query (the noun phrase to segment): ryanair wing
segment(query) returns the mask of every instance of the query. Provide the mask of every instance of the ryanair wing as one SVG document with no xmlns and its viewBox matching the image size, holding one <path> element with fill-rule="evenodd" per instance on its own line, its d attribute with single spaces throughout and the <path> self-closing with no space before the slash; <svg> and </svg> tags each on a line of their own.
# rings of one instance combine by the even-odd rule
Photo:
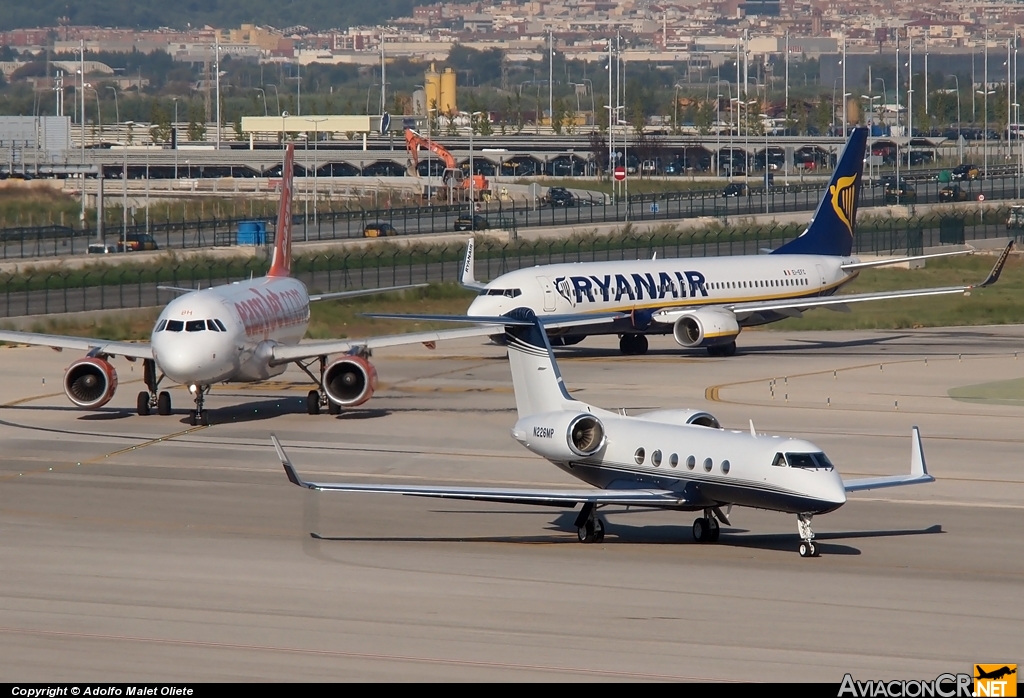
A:
<svg viewBox="0 0 1024 698">
<path fill-rule="evenodd" d="M 601 490 L 592 488 L 584 490 L 498 488 L 418 485 L 405 485 L 307 482 L 300 477 L 276 436 L 270 436 L 281 463 L 290 482 L 301 487 L 319 491 L 384 493 L 435 498 L 486 501 L 507 503 L 570 507 L 586 502 L 627 506 L 674 507 L 687 505 L 687 501 L 680 493 L 655 489 L 616 489 Z"/>
<path fill-rule="evenodd" d="M 1014 244 L 1012 239 L 1000 255 L 987 278 L 979 284 L 950 287 L 944 287 L 861 294 L 842 294 L 833 296 L 761 301 L 724 305 L 738 315 L 767 311 L 805 310 L 818 307 L 843 306 L 849 303 L 961 293 L 967 293 L 973 289 L 991 286 L 997 282 L 1004 268 Z"/>
<path fill-rule="evenodd" d="M 91 354 L 113 356 L 122 356 L 131 359 L 153 359 L 152 349 L 149 343 L 138 343 L 91 338 L 12 331 L 0 331 L 0 342 L 6 342 L 36 346 L 46 346 L 58 351 L 65 349 L 84 351 Z"/>
<path fill-rule="evenodd" d="M 945 257 L 955 256 L 970 255 L 977 251 L 973 248 L 950 252 L 937 253 L 926 255 L 920 255 L 897 258 L 851 263 L 841 265 L 840 268 L 845 271 L 851 271 L 875 267 L 888 266 L 905 263 Z"/>
</svg>

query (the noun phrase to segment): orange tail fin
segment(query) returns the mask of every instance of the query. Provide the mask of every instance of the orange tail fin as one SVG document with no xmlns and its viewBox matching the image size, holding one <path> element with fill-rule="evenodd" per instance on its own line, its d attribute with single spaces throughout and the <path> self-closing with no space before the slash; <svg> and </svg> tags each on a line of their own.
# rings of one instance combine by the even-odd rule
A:
<svg viewBox="0 0 1024 698">
<path fill-rule="evenodd" d="M 286 277 L 290 276 L 292 256 L 292 217 L 291 212 L 294 166 L 294 143 L 289 143 L 286 149 L 282 172 L 281 196 L 277 223 L 275 233 L 275 245 L 268 277 Z"/>
</svg>

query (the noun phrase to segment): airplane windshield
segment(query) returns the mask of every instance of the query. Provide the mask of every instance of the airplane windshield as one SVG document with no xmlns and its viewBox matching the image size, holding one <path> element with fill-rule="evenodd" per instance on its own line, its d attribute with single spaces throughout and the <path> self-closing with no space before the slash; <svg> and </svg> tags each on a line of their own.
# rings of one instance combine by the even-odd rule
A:
<svg viewBox="0 0 1024 698">
<path fill-rule="evenodd" d="M 175 332 L 181 332 L 184 327 L 183 321 L 177 320 L 169 320 L 166 327 L 166 331 Z"/>
<path fill-rule="evenodd" d="M 159 332 L 163 331 L 167 323 L 167 319 L 163 319 L 158 322 L 158 323 L 154 331 Z"/>
<path fill-rule="evenodd" d="M 521 289 L 483 289 L 479 295 L 494 296 L 503 296 L 511 298 L 517 297 L 522 294 Z"/>
<path fill-rule="evenodd" d="M 816 453 L 786 453 L 786 458 L 790 466 L 797 468 L 820 469 L 832 470 L 833 466 L 823 452 Z"/>
<path fill-rule="evenodd" d="M 205 320 L 194 320 L 190 321 L 186 321 L 185 328 L 187 332 L 197 332 L 206 330 L 206 324 Z"/>
</svg>

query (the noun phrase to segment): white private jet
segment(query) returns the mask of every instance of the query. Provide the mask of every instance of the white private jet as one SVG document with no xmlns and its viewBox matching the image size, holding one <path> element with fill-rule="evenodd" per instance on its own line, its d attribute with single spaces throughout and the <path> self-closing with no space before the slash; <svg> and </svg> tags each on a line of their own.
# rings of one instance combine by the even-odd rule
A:
<svg viewBox="0 0 1024 698">
<path fill-rule="evenodd" d="M 523 446 L 593 487 L 573 490 L 311 482 L 302 480 L 276 437 L 271 438 L 291 483 L 320 491 L 387 493 L 427 497 L 569 507 L 583 505 L 576 522 L 580 542 L 601 542 L 606 526 L 596 514 L 597 507 L 610 505 L 702 512 L 692 525 L 693 538 L 699 542 L 715 542 L 720 536 L 719 522 L 730 525 L 726 512 L 734 505 L 797 514 L 800 540 L 799 551 L 804 558 L 818 555 L 811 528 L 811 516 L 831 512 L 845 504 L 848 492 L 934 481 L 926 469 L 919 431 L 913 427 L 910 475 L 844 481 L 820 448 L 804 440 L 755 434 L 752 422 L 750 432 L 723 430 L 713 415 L 697 410 L 667 409 L 631 416 L 608 411 L 572 399 L 564 386 L 541 318 L 525 307 L 508 313 L 505 337 L 519 419 L 510 432 Z"/>
<path fill-rule="evenodd" d="M 554 345 L 574 345 L 590 334 L 618 334 L 622 354 L 643 354 L 648 350 L 648 334 L 671 334 L 679 345 L 686 348 L 705 347 L 710 355 L 731 356 L 736 352 L 736 338 L 742 329 L 802 315 L 803 311 L 820 307 L 849 312 L 849 304 L 869 301 L 964 293 L 996 283 L 1013 245 L 1011 241 L 984 282 L 972 285 L 834 296 L 841 287 L 855 279 L 861 269 L 974 252 L 969 250 L 866 262 L 851 256 L 867 131 L 864 127 L 853 130 L 834 174 L 809 226 L 800 236 L 765 255 L 548 264 L 511 271 L 485 284 L 475 280 L 472 239 L 468 244 L 461 274 L 462 285 L 480 292 L 467 311 L 467 316 L 495 317 L 519 307 L 530 307 L 540 316 L 618 312 L 624 317 L 616 323 L 585 327 L 564 327 L 550 336 Z"/>
<path fill-rule="evenodd" d="M 372 397 L 377 381 L 377 372 L 368 359 L 370 349 L 399 345 L 485 335 L 495 328 L 469 327 L 440 332 L 424 332 L 350 340 L 331 340 L 300 343 L 308 327 L 310 302 L 413 288 L 424 284 L 310 295 L 303 283 L 291 277 L 291 207 L 294 146 L 289 143 L 284 159 L 282 192 L 271 267 L 265 277 L 198 290 L 169 288 L 183 294 L 168 304 L 157 319 L 149 344 L 13 331 L 0 331 L 0 341 L 84 351 L 88 354 L 67 367 L 62 385 L 69 399 L 78 407 L 97 410 L 113 398 L 118 383 L 117 374 L 109 359 L 121 355 L 130 361 L 143 360 L 146 391 L 138 393 L 137 414 L 171 414 L 171 393 L 158 390 L 163 377 L 188 387 L 196 404 L 190 415 L 190 424 L 209 424 L 203 400 L 214 383 L 262 381 L 283 373 L 291 362 L 297 364 L 319 388 L 307 394 L 307 412 L 317 415 L 324 406 L 334 415 L 343 407 L 358 406 Z M 319 376 L 314 375 L 309 366 L 319 362 Z"/>
</svg>

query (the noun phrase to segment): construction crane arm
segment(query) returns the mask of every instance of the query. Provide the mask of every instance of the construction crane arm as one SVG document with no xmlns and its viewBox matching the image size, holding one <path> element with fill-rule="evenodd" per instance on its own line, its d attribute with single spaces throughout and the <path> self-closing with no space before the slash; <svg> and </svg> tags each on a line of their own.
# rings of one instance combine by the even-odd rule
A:
<svg viewBox="0 0 1024 698">
<path fill-rule="evenodd" d="M 411 154 L 414 168 L 418 166 L 418 149 L 421 148 L 431 151 L 443 161 L 446 169 L 454 169 L 458 167 L 455 158 L 447 149 L 435 142 L 424 137 L 411 128 L 405 128 L 405 136 L 407 149 Z"/>
</svg>

